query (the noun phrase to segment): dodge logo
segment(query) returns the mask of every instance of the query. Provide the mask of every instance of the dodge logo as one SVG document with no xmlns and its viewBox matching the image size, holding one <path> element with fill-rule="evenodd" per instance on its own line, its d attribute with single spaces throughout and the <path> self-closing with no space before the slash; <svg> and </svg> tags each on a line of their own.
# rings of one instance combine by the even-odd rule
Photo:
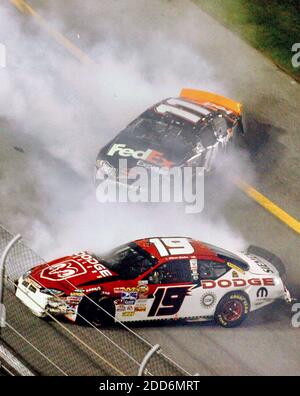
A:
<svg viewBox="0 0 300 396">
<path fill-rule="evenodd" d="M 62 263 L 55 264 L 48 267 L 44 269 L 41 273 L 41 278 L 53 281 L 57 281 L 69 279 L 86 273 L 86 269 L 79 263 L 74 260 L 69 260 Z"/>
</svg>

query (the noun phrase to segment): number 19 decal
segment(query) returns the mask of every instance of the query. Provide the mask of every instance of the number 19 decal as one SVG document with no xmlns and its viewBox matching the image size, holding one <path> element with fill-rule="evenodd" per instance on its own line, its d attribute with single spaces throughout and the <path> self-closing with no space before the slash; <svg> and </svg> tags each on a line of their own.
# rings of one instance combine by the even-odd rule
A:
<svg viewBox="0 0 300 396">
<path fill-rule="evenodd" d="M 185 254 L 190 254 L 194 253 L 194 249 L 190 242 L 185 238 L 153 238 L 149 240 L 149 242 L 154 244 L 159 253 L 161 257 L 176 255 Z"/>
<path fill-rule="evenodd" d="M 154 294 L 154 301 L 149 312 L 148 317 L 158 316 L 162 316 L 175 315 L 180 309 L 186 296 L 187 296 L 190 288 L 190 286 L 181 286 L 183 287 L 178 287 L 158 288 Z"/>
</svg>

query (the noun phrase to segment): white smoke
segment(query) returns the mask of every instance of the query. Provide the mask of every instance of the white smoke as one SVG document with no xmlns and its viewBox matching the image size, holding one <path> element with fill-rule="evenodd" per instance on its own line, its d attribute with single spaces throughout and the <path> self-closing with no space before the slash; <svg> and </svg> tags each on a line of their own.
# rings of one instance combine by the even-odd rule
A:
<svg viewBox="0 0 300 396">
<path fill-rule="evenodd" d="M 81 64 L 42 30 L 31 17 L 19 15 L 10 4 L 0 9 L 1 40 L 8 48 L 7 68 L 0 71 L 0 123 L 5 131 L 1 140 L 1 221 L 15 232 L 21 232 L 34 248 L 47 259 L 84 249 L 101 251 L 126 241 L 151 235 L 187 235 L 232 248 L 242 248 L 245 243 L 243 237 L 227 223 L 220 209 L 231 196 L 233 187 L 228 185 L 223 199 L 215 211 L 194 216 L 186 215 L 183 208 L 165 205 L 158 206 L 126 205 L 101 205 L 96 200 L 93 184 L 93 165 L 99 149 L 146 108 L 165 97 L 178 95 L 183 86 L 192 87 L 228 94 L 226 84 L 214 79 L 214 67 L 197 45 L 202 38 L 198 19 L 194 16 L 195 7 L 191 2 L 146 0 L 114 1 L 108 0 L 84 2 L 73 0 L 71 8 L 60 2 L 48 2 L 38 11 L 47 18 L 48 23 L 69 38 L 95 61 L 96 67 Z M 225 166 L 241 167 L 242 160 L 235 159 Z M 24 153 L 14 150 L 14 146 L 23 147 Z"/>
</svg>

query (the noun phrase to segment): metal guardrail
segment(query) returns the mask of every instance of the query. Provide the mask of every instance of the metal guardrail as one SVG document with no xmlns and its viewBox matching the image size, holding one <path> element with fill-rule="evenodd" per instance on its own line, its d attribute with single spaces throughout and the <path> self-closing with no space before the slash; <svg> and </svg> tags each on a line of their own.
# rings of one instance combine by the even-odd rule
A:
<svg viewBox="0 0 300 396">
<path fill-rule="evenodd" d="M 8 374 L 14 376 L 14 375 L 29 376 L 34 376 L 35 374 L 23 364 L 7 346 L 0 344 L 0 367 L 3 367 Z"/>
<path fill-rule="evenodd" d="M 97 328 L 83 317 L 86 326 L 67 324 L 48 313 L 48 321 L 34 317 L 26 307 L 14 295 L 14 281 L 27 270 L 45 261 L 29 248 L 20 240 L 20 236 L 15 237 L 3 227 L 0 226 L 0 253 L 2 253 L 1 277 L 2 283 L 2 320 L 1 338 L 36 372 L 42 375 L 162 375 L 190 375 L 174 361 L 164 354 L 158 346 L 152 344 L 121 322 L 113 328 L 101 329 Z"/>
<path fill-rule="evenodd" d="M 1 328 L 5 327 L 6 321 L 6 311 L 4 303 L 4 296 L 5 278 L 6 260 L 10 250 L 21 238 L 21 234 L 18 234 L 10 241 L 4 250 L 1 256 L 0 261 L 0 336 L 1 334 Z"/>
</svg>

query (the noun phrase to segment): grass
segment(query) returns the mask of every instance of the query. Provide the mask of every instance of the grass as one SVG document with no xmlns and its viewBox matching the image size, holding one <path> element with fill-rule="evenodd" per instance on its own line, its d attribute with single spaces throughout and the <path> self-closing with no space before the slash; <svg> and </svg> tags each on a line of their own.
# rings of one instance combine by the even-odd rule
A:
<svg viewBox="0 0 300 396">
<path fill-rule="evenodd" d="M 270 58 L 280 67 L 300 82 L 300 67 L 294 68 L 291 61 L 294 54 L 291 49 L 294 43 L 300 43 L 300 0 L 194 0 L 202 9 L 211 15 L 237 33 L 252 45 Z"/>
</svg>

